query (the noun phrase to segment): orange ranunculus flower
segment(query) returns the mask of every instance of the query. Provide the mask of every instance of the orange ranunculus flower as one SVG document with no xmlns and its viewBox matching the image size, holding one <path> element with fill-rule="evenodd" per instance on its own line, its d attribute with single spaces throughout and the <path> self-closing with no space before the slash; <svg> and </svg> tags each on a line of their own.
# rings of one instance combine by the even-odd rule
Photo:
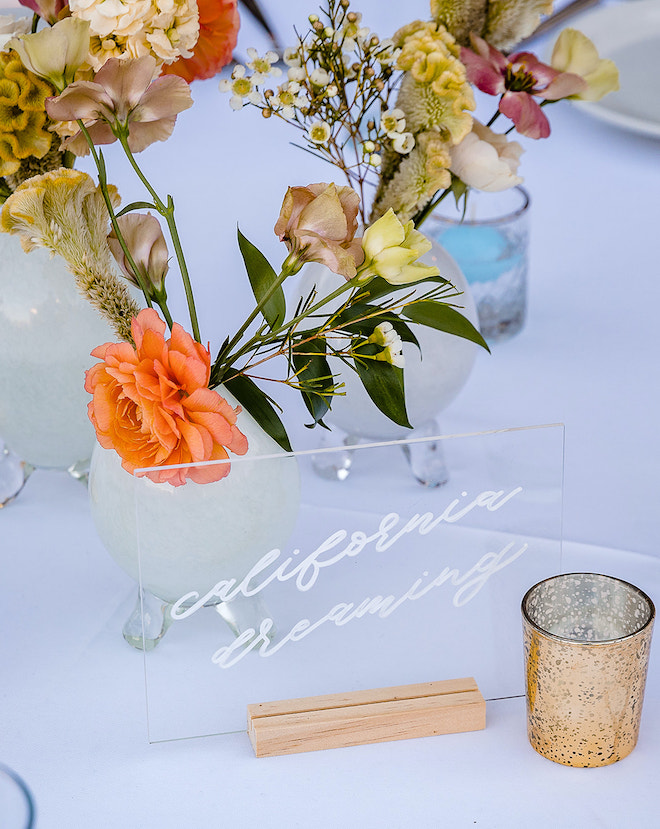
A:
<svg viewBox="0 0 660 829">
<path fill-rule="evenodd" d="M 198 41 L 193 50 L 193 56 L 186 59 L 180 58 L 171 64 L 163 66 L 161 74 L 175 74 L 190 82 L 196 79 L 206 79 L 214 76 L 231 61 L 233 50 L 236 44 L 240 21 L 237 6 L 237 0 L 197 0 L 200 26 Z"/>
<path fill-rule="evenodd" d="M 171 339 L 164 340 L 165 324 L 154 309 L 146 308 L 132 320 L 132 333 L 136 347 L 126 342 L 105 344 L 93 349 L 92 355 L 103 360 L 86 373 L 85 389 L 94 396 L 87 409 L 102 447 L 114 450 L 122 457 L 122 467 L 133 474 L 136 468 L 225 459 L 229 457 L 227 450 L 239 455 L 245 454 L 248 447 L 246 438 L 235 424 L 241 407 L 235 410 L 215 391 L 208 388 L 210 372 L 210 353 L 178 324 L 173 325 Z M 145 473 L 152 481 L 180 486 L 189 478 L 197 483 L 207 483 L 219 480 L 229 474 L 229 463 Z"/>
</svg>

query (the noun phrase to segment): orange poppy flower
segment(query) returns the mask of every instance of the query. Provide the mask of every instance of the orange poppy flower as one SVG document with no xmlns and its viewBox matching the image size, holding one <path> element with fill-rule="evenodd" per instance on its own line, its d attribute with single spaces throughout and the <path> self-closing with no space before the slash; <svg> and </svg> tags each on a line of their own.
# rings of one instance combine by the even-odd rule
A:
<svg viewBox="0 0 660 829">
<path fill-rule="evenodd" d="M 237 6 L 237 0 L 198 0 L 200 30 L 199 37 L 191 58 L 180 58 L 172 64 L 163 66 L 162 74 L 175 74 L 190 82 L 196 79 L 204 79 L 213 77 L 226 65 L 231 61 L 233 50 L 236 44 L 240 21 Z"/>
<path fill-rule="evenodd" d="M 170 469 L 165 465 L 228 459 L 228 450 L 240 456 L 248 450 L 247 439 L 235 424 L 241 407 L 235 409 L 215 391 L 208 388 L 211 354 L 178 324 L 173 325 L 171 338 L 166 341 L 164 337 L 166 326 L 153 308 L 143 309 L 131 322 L 135 348 L 129 342 L 107 343 L 94 349 L 92 355 L 102 359 L 86 373 L 85 389 L 94 396 L 87 409 L 102 447 L 115 450 L 122 459 L 122 467 L 132 474 L 137 468 L 162 466 L 166 468 L 144 474 L 157 483 L 167 482 L 175 486 L 185 484 L 187 478 L 198 483 L 209 483 L 225 477 L 231 471 L 228 463 L 182 469 Z"/>
</svg>

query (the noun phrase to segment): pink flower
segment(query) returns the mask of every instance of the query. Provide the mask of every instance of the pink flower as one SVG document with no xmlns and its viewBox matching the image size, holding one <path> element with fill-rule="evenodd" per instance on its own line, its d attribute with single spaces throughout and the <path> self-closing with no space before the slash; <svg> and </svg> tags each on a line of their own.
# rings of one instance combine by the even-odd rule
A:
<svg viewBox="0 0 660 829">
<path fill-rule="evenodd" d="M 332 271 L 349 280 L 355 277 L 357 266 L 361 264 L 364 258 L 360 239 L 354 239 L 358 224 L 359 196 L 352 188 L 333 184 L 320 183 L 288 188 L 274 231 L 299 263 L 313 261 L 322 263 Z"/>
<path fill-rule="evenodd" d="M 466 68 L 468 80 L 489 95 L 501 95 L 498 110 L 512 120 L 519 133 L 535 139 L 549 137 L 551 125 L 534 96 L 551 102 L 579 93 L 585 89 L 587 83 L 578 75 L 559 71 L 539 61 L 532 53 L 522 52 L 506 56 L 476 35 L 471 35 L 473 50 L 463 47 L 461 51 L 461 59 Z"/>
<path fill-rule="evenodd" d="M 22 5 L 30 9 L 51 24 L 55 23 L 59 18 L 60 14 L 68 5 L 68 0 L 18 0 Z"/>
<path fill-rule="evenodd" d="M 83 120 L 94 144 L 109 144 L 118 139 L 118 130 L 128 125 L 128 147 L 136 154 L 156 141 L 166 140 L 172 132 L 178 113 L 193 105 L 188 84 L 180 77 L 170 76 L 153 79 L 157 70 L 156 60 L 149 55 L 132 60 L 109 59 L 97 73 L 94 81 L 78 81 L 68 86 L 60 96 L 46 100 L 46 110 L 52 119 L 58 121 Z M 78 155 L 87 155 L 88 147 L 84 136 L 80 130 L 61 145 Z"/>
<path fill-rule="evenodd" d="M 115 450 L 122 459 L 123 468 L 132 473 L 140 467 L 163 466 L 162 471 L 143 473 L 151 480 L 176 486 L 185 484 L 187 477 L 197 483 L 207 483 L 223 479 L 230 471 L 230 463 L 170 470 L 167 465 L 228 459 L 228 450 L 240 456 L 248 450 L 247 440 L 236 424 L 240 408 L 235 410 L 216 391 L 209 389 L 210 357 L 208 350 L 198 343 L 179 325 L 174 323 L 170 340 L 164 338 L 166 327 L 154 309 L 143 309 L 133 320 L 131 328 L 136 348 L 127 342 L 107 343 L 94 349 L 92 355 L 102 359 L 86 373 L 85 389 L 94 396 L 87 409 L 102 447 Z"/>
</svg>

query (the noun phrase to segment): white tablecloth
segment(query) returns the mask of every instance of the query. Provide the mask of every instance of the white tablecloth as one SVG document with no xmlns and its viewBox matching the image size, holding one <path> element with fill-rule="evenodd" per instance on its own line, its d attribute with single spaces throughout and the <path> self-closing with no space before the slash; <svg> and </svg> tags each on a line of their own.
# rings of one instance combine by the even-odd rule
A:
<svg viewBox="0 0 660 829">
<path fill-rule="evenodd" d="M 601 770 L 574 770 L 555 765 L 535 754 L 526 741 L 523 699 L 490 703 L 486 731 L 256 761 L 245 735 L 152 745 L 146 743 L 141 656 L 129 650 L 118 633 L 135 592 L 131 580 L 106 556 L 92 528 L 83 487 L 59 473 L 36 472 L 19 498 L 0 514 L 3 615 L 0 649 L 0 758 L 20 772 L 36 794 L 40 829 L 226 825 L 241 827 L 502 827 L 618 827 L 655 825 L 660 726 L 660 673 L 652 658 L 640 744 L 626 761 Z M 480 356 L 467 387 L 441 418 L 445 433 L 553 422 L 566 423 L 565 510 L 566 566 L 621 575 L 660 599 L 660 561 L 657 557 L 660 441 L 656 322 L 660 298 L 657 194 L 660 190 L 659 142 L 602 125 L 564 103 L 551 108 L 552 135 L 548 141 L 527 142 L 522 171 L 533 200 L 529 317 L 522 335 Z M 246 313 L 251 300 L 235 240 L 235 224 L 277 264 L 284 254 L 271 231 L 287 186 L 333 178 L 333 170 L 289 145 L 291 131 L 252 112 L 232 113 L 215 80 L 193 85 L 194 109 L 181 115 L 172 140 L 153 147 L 140 159 L 161 192 L 173 192 L 197 290 L 202 330 L 215 347 Z M 380 35 L 408 19 L 426 16 L 426 2 L 417 0 L 402 7 L 363 2 Z M 105 151 L 112 177 L 126 202 L 141 196 L 114 147 Z M 299 0 L 288 3 L 291 21 L 302 21 L 309 8 Z M 185 319 L 183 299 L 171 288 L 176 318 Z M 284 21 L 288 15 L 277 6 L 271 16 Z"/>
</svg>

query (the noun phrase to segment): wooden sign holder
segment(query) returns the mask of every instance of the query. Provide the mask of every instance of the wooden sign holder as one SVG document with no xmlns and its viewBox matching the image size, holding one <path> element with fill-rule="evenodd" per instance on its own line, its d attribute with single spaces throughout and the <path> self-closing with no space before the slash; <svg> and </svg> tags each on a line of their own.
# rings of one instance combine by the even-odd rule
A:
<svg viewBox="0 0 660 829">
<path fill-rule="evenodd" d="M 473 677 L 449 680 L 248 705 L 248 733 L 257 757 L 263 757 L 411 738 L 485 729 L 485 702 Z"/>
</svg>

